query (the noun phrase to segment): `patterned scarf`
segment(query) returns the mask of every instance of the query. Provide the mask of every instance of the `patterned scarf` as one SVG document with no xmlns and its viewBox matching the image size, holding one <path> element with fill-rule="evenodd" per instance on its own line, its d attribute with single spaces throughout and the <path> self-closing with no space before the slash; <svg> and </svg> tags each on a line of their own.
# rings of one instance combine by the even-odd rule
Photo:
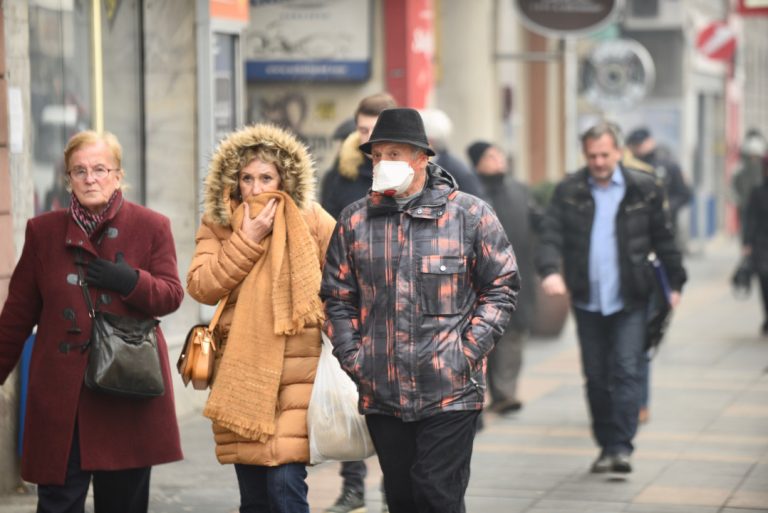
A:
<svg viewBox="0 0 768 513">
<path fill-rule="evenodd" d="M 121 190 L 117 189 L 112 195 L 104 208 L 99 213 L 95 213 L 83 206 L 79 201 L 73 191 L 71 197 L 70 212 L 77 225 L 90 237 L 96 228 L 107 215 L 111 208 L 118 198 L 122 198 Z"/>
</svg>

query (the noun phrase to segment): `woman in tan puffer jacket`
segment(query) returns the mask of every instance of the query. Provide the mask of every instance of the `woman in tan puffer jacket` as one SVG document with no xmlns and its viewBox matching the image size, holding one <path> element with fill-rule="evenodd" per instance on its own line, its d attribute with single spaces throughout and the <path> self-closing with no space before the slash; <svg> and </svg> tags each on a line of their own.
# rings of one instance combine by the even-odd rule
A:
<svg viewBox="0 0 768 513">
<path fill-rule="evenodd" d="M 315 179 L 313 163 L 305 147 L 291 133 L 271 125 L 253 125 L 231 134 L 220 144 L 210 164 L 206 180 L 204 215 L 196 237 L 196 249 L 187 277 L 187 290 L 199 303 L 214 304 L 226 296 L 226 305 L 217 328 L 219 344 L 212 387 L 203 414 L 212 419 L 218 461 L 235 464 L 241 495 L 241 511 L 308 512 L 305 466 L 309 461 L 306 413 L 321 347 L 322 304 L 318 296 L 322 263 L 336 221 L 313 200 Z"/>
</svg>

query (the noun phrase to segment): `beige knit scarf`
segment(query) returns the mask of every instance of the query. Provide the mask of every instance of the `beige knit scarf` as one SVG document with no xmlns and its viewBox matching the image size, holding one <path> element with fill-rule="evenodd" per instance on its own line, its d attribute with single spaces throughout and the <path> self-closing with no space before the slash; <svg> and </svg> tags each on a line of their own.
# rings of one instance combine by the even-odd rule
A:
<svg viewBox="0 0 768 513">
<path fill-rule="evenodd" d="M 225 352 L 203 414 L 218 424 L 248 439 L 264 442 L 275 433 L 275 421 L 279 388 L 282 370 L 286 336 L 301 332 L 305 326 L 317 325 L 323 318 L 323 310 L 319 295 L 321 276 L 317 245 L 300 210 L 289 196 L 282 192 L 261 193 L 249 201 L 251 218 L 256 217 L 270 199 L 275 198 L 278 202 L 271 236 L 262 241 L 265 251 L 243 281 L 234 310 Z M 241 205 L 233 212 L 231 224 L 233 231 L 240 230 L 245 208 Z"/>
</svg>

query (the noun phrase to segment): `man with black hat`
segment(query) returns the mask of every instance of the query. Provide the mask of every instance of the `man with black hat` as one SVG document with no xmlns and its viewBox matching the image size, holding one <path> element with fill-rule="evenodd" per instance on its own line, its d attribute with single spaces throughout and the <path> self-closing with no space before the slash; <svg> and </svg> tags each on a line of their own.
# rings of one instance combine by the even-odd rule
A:
<svg viewBox="0 0 768 513">
<path fill-rule="evenodd" d="M 359 388 L 359 407 L 366 419 L 383 473 L 387 500 L 391 513 L 438 512 L 463 513 L 476 420 L 484 404 L 486 357 L 502 333 L 516 304 L 519 280 L 515 255 L 502 227 L 491 208 L 476 197 L 458 191 L 453 177 L 427 160 L 434 154 L 428 143 L 421 118 L 415 109 L 386 109 L 380 115 L 369 141 L 359 148 L 373 157 L 374 169 L 371 193 L 342 210 L 326 256 L 321 292 L 326 314 L 324 329 L 334 344 L 334 354 Z"/>
</svg>

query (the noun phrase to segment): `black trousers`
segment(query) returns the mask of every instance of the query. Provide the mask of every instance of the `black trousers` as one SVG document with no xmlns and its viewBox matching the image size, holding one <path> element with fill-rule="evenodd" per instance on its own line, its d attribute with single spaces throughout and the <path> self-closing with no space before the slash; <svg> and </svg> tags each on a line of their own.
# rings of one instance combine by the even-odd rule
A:
<svg viewBox="0 0 768 513">
<path fill-rule="evenodd" d="M 365 461 L 349 461 L 341 463 L 340 475 L 343 479 L 343 490 L 352 490 L 359 494 L 364 495 L 365 491 L 365 478 L 367 474 L 367 469 Z"/>
<path fill-rule="evenodd" d="M 38 498 L 37 513 L 83 513 L 87 494 L 91 480 L 93 478 L 94 513 L 148 513 L 149 490 L 151 467 L 146 467 L 112 471 L 87 471 L 81 469 L 79 434 L 76 427 L 69 457 L 64 485 L 38 485 Z"/>
<path fill-rule="evenodd" d="M 471 456 L 476 424 L 480 410 L 442 413 L 414 422 L 404 422 L 399 418 L 381 415 L 366 415 L 366 420 L 378 457 L 383 474 L 387 502 L 391 513 L 465 513 L 464 496 L 469 481 Z"/>
</svg>

